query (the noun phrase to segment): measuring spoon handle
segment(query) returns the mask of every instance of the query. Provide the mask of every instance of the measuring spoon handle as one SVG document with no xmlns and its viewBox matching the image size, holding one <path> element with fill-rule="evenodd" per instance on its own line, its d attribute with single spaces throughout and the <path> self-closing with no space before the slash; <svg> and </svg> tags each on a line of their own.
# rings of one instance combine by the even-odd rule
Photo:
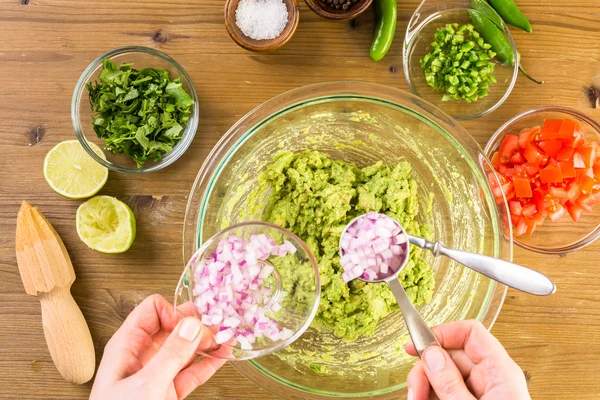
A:
<svg viewBox="0 0 600 400">
<path fill-rule="evenodd" d="M 395 297 L 403 315 L 405 321 L 413 343 L 420 358 L 424 350 L 429 347 L 437 345 L 440 346 L 439 342 L 429 327 L 421 317 L 408 297 L 399 280 L 395 277 L 389 281 L 386 281 Z"/>
<path fill-rule="evenodd" d="M 421 238 L 409 236 L 410 243 L 429 250 L 436 256 L 443 255 L 452 259 L 475 271 L 480 273 L 496 281 L 516 289 L 530 294 L 544 296 L 555 293 L 556 287 L 552 280 L 546 276 L 538 272 L 523 266 L 517 264 L 480 254 L 467 252 L 446 247 L 441 241 L 431 242 Z"/>
</svg>

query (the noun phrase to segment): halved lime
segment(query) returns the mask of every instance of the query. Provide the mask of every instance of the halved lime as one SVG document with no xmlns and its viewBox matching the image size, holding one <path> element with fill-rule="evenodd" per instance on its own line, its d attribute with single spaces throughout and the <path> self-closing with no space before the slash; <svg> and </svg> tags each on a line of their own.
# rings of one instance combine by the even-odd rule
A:
<svg viewBox="0 0 600 400">
<path fill-rule="evenodd" d="M 136 232 L 136 221 L 133 213 L 129 207 L 124 203 L 113 197 L 107 196 L 95 196 L 79 206 L 76 215 L 76 222 L 77 232 L 81 240 L 89 247 L 97 251 L 105 253 L 120 253 L 124 252 L 130 248 L 135 238 Z"/>
<path fill-rule="evenodd" d="M 78 140 L 67 140 L 59 143 L 48 152 L 44 160 L 43 173 L 47 182 L 54 191 L 63 196 L 73 199 L 79 199 L 91 197 L 99 191 L 104 185 L 108 178 L 108 169 L 97 162 L 91 157 L 81 145 Z M 99 147 L 93 143 L 89 142 L 90 147 L 101 157 L 105 159 L 105 155 Z"/>
</svg>

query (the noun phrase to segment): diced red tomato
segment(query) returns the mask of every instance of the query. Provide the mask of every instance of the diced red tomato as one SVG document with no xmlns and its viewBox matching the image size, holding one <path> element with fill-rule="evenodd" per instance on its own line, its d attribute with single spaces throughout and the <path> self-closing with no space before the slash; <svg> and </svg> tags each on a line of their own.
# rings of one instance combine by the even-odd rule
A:
<svg viewBox="0 0 600 400">
<path fill-rule="evenodd" d="M 562 183 L 563 179 L 561 168 L 553 165 L 550 165 L 545 168 L 539 171 L 540 176 L 540 180 L 544 183 Z"/>
<path fill-rule="evenodd" d="M 532 191 L 530 182 L 527 177 L 518 176 L 514 176 L 512 179 L 515 191 L 515 196 L 523 198 L 528 198 L 532 197 Z"/>
<path fill-rule="evenodd" d="M 574 204 L 570 202 L 566 203 L 566 208 L 571 218 L 574 222 L 578 222 L 580 218 L 583 211 L 584 211 L 580 204 Z"/>
<path fill-rule="evenodd" d="M 500 156 L 498 152 L 495 152 L 491 160 L 492 167 L 497 170 L 500 165 Z"/>
<path fill-rule="evenodd" d="M 525 168 L 521 165 L 515 165 L 514 168 L 515 175 L 518 175 L 524 177 L 526 176 L 526 172 Z"/>
<path fill-rule="evenodd" d="M 578 152 L 575 152 L 573 155 L 574 168 L 586 168 L 585 162 L 582 155 Z"/>
<path fill-rule="evenodd" d="M 559 220 L 567 211 L 562 205 L 558 204 L 556 204 L 549 210 L 548 211 L 548 218 L 553 222 L 555 222 Z"/>
<path fill-rule="evenodd" d="M 592 206 L 589 205 L 585 203 L 578 201 L 577 203 L 584 211 L 588 212 L 592 212 L 593 210 Z"/>
<path fill-rule="evenodd" d="M 573 142 L 574 138 L 574 134 L 578 124 L 574 120 L 567 118 L 563 119 L 559 129 L 557 132 L 557 138 L 567 141 Z"/>
<path fill-rule="evenodd" d="M 489 180 L 492 191 L 493 194 L 495 198 L 502 198 L 502 190 L 500 186 L 494 181 L 496 180 Z"/>
<path fill-rule="evenodd" d="M 590 204 L 588 205 L 593 206 L 600 203 L 600 191 L 596 190 L 594 192 L 593 190 L 591 197 L 588 201 L 587 204 Z"/>
<path fill-rule="evenodd" d="M 509 191 L 513 188 L 513 184 L 512 182 L 507 180 L 506 182 L 502 183 L 501 188 L 504 193 L 508 192 Z"/>
<path fill-rule="evenodd" d="M 572 146 L 563 146 L 560 150 L 556 157 L 557 161 L 567 161 L 571 160 L 573 155 L 574 149 Z"/>
<path fill-rule="evenodd" d="M 521 216 L 510 214 L 512 225 L 515 226 L 518 224 L 521 218 Z"/>
<path fill-rule="evenodd" d="M 595 146 L 590 145 L 588 146 L 583 146 L 578 148 L 577 151 L 582 156 L 585 167 L 588 168 L 592 167 L 594 165 L 596 157 L 595 152 Z"/>
<path fill-rule="evenodd" d="M 581 188 L 581 190 L 585 193 L 591 193 L 593 189 L 594 185 L 594 178 L 585 174 L 580 177 L 579 184 Z"/>
<path fill-rule="evenodd" d="M 523 130 L 517 135 L 511 134 L 505 136 L 498 151 L 492 156 L 492 165 L 499 175 L 500 183 L 491 183 L 497 180 L 490 178 L 491 187 L 498 203 L 502 204 L 504 199 L 508 199 L 510 214 L 503 217 L 506 224 L 511 223 L 514 228 L 514 235 L 531 234 L 548 218 L 555 222 L 568 212 L 574 221 L 579 220 L 583 211 L 591 211 L 593 206 L 600 203 L 600 144 L 596 142 L 585 143 L 585 133 L 580 124 L 571 119 L 548 119 L 543 125 Z"/>
<path fill-rule="evenodd" d="M 592 212 L 592 207 L 595 203 L 594 201 L 594 197 L 592 193 L 588 193 L 586 194 L 582 194 L 577 200 L 577 204 L 579 204 L 584 210 L 588 212 Z"/>
<path fill-rule="evenodd" d="M 553 197 L 557 199 L 567 199 L 567 189 L 563 187 L 553 187 L 553 186 L 548 189 L 550 195 Z"/>
<path fill-rule="evenodd" d="M 541 212 L 535 214 L 533 219 L 536 223 L 537 227 L 542 226 L 547 216 L 547 212 L 544 210 L 545 211 Z"/>
<path fill-rule="evenodd" d="M 509 207 L 511 214 L 511 215 L 515 215 L 518 216 L 522 215 L 523 208 L 520 202 L 518 201 L 509 201 Z"/>
<path fill-rule="evenodd" d="M 534 220 L 525 218 L 525 222 L 527 226 L 527 230 L 526 230 L 525 234 L 529 236 L 534 232 L 537 226 L 536 222 Z"/>
<path fill-rule="evenodd" d="M 541 131 L 540 126 L 529 129 L 526 129 L 522 130 L 519 134 L 519 149 L 524 150 L 528 144 L 537 139 L 537 137 L 536 137 Z"/>
<path fill-rule="evenodd" d="M 539 139 L 542 140 L 548 140 L 557 139 L 559 131 L 564 121 L 560 119 L 546 119 L 543 124 L 541 129 L 541 133 Z"/>
<path fill-rule="evenodd" d="M 596 181 L 600 181 L 600 164 L 596 163 L 595 165 L 594 163 L 593 170 Z"/>
<path fill-rule="evenodd" d="M 545 164 L 547 159 L 541 151 L 534 145 L 530 143 L 527 145 L 523 154 L 524 158 L 530 163 L 537 166 Z"/>
<path fill-rule="evenodd" d="M 522 208 L 522 215 L 528 218 L 533 218 L 533 217 L 537 210 L 535 205 L 533 204 L 529 204 Z"/>
<path fill-rule="evenodd" d="M 573 161 L 560 161 L 559 164 L 562 173 L 563 179 L 568 178 L 575 178 L 576 176 L 576 172 Z"/>
<path fill-rule="evenodd" d="M 539 171 L 539 166 L 534 165 L 528 162 L 525 162 L 522 166 L 524 169 L 527 175 L 531 177 L 537 175 Z M 599 165 L 599 169 L 600 171 L 600 167 Z"/>
<path fill-rule="evenodd" d="M 525 161 L 523 157 L 520 152 L 517 151 L 517 152 L 512 155 L 509 161 L 510 164 L 516 165 L 518 166 L 524 163 Z"/>
<path fill-rule="evenodd" d="M 505 192 L 505 197 L 507 201 L 512 199 L 515 198 L 515 192 L 514 188 L 512 188 L 507 192 Z"/>
<path fill-rule="evenodd" d="M 539 146 L 549 157 L 556 158 L 561 149 L 564 143 L 560 140 L 547 140 L 539 143 Z"/>
<path fill-rule="evenodd" d="M 581 195 L 582 192 L 580 187 L 578 183 L 574 182 L 573 183 L 567 192 L 567 196 L 570 202 L 575 202 L 577 198 Z"/>
<path fill-rule="evenodd" d="M 500 146 L 499 150 L 500 162 L 503 163 L 507 163 L 513 155 L 519 151 L 518 142 L 518 136 L 510 134 L 505 136 Z"/>
<path fill-rule="evenodd" d="M 576 148 L 580 147 L 585 144 L 585 137 L 582 133 L 582 135 L 576 135 L 572 145 L 575 149 Z"/>
<path fill-rule="evenodd" d="M 533 204 L 535 204 L 537 210 L 540 212 L 549 208 L 555 205 L 555 201 L 550 194 L 546 193 L 544 189 L 539 188 L 533 189 Z"/>
<path fill-rule="evenodd" d="M 521 218 L 521 219 L 514 229 L 513 233 L 515 237 L 520 236 L 526 233 L 527 231 L 527 225 L 525 219 L 526 218 Z"/>
</svg>

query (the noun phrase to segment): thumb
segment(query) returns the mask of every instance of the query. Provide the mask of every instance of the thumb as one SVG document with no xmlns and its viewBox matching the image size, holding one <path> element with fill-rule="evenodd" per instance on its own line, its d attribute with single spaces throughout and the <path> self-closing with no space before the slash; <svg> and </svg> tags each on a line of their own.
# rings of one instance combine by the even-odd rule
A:
<svg viewBox="0 0 600 400">
<path fill-rule="evenodd" d="M 459 370 L 447 352 L 439 346 L 433 346 L 426 349 L 423 355 L 424 369 L 430 384 L 440 400 L 477 400 L 469 391 Z"/>
<path fill-rule="evenodd" d="M 151 380 L 163 380 L 171 383 L 176 376 L 190 361 L 194 355 L 207 329 L 203 325 L 200 320 L 194 317 L 188 317 L 181 320 L 158 351 L 146 366 L 142 369 L 142 373 L 148 375 Z"/>
</svg>

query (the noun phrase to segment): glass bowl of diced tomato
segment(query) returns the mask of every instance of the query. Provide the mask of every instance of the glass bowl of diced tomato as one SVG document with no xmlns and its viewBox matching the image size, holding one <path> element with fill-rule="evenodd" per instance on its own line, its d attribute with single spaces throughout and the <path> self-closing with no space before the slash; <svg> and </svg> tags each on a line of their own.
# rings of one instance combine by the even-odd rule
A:
<svg viewBox="0 0 600 400">
<path fill-rule="evenodd" d="M 549 106 L 533 109 L 519 114 L 500 127 L 487 144 L 485 150 L 499 179 L 500 185 L 493 179 L 491 185 L 498 202 L 504 202 L 503 191 L 508 202 L 509 214 L 504 216 L 504 223 L 512 225 L 513 236 L 515 243 L 526 249 L 547 254 L 559 254 L 579 249 L 595 241 L 600 235 L 600 125 L 588 116 L 570 108 Z"/>
</svg>

